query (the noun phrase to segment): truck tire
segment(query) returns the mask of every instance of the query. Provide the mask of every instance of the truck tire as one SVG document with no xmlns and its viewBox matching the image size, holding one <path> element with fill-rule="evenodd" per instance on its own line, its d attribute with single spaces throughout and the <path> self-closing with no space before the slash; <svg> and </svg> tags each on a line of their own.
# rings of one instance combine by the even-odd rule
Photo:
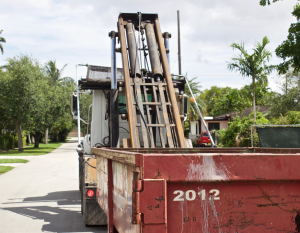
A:
<svg viewBox="0 0 300 233">
<path fill-rule="evenodd" d="M 90 200 L 85 198 L 83 194 L 82 206 L 83 220 L 86 226 L 99 225 L 107 225 L 107 217 L 99 205 L 96 201 L 97 200 Z"/>
</svg>

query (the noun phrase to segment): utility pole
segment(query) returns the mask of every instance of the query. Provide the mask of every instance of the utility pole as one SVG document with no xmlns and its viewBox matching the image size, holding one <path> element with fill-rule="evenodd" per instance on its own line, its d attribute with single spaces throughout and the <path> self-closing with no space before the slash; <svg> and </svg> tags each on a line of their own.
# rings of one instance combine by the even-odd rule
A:
<svg viewBox="0 0 300 233">
<path fill-rule="evenodd" d="M 181 72 L 181 54 L 180 39 L 180 22 L 179 9 L 177 12 L 177 16 L 178 32 L 178 61 L 179 75 L 183 74 Z"/>
</svg>

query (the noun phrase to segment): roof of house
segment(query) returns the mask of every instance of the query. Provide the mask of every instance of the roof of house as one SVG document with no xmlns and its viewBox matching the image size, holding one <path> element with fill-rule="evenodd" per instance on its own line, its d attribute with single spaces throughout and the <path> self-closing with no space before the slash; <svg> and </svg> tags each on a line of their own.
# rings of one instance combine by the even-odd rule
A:
<svg viewBox="0 0 300 233">
<path fill-rule="evenodd" d="M 249 107 L 249 108 L 244 109 L 242 113 L 238 112 L 232 112 L 231 114 L 232 118 L 235 118 L 238 114 L 238 116 L 242 117 L 250 115 L 253 110 L 253 107 Z M 213 119 L 209 120 L 206 121 L 226 120 L 230 120 L 230 113 L 226 113 L 218 116 L 213 117 Z M 256 106 L 256 111 L 261 112 L 265 112 L 269 110 L 270 106 L 263 106 L 260 105 Z"/>
</svg>

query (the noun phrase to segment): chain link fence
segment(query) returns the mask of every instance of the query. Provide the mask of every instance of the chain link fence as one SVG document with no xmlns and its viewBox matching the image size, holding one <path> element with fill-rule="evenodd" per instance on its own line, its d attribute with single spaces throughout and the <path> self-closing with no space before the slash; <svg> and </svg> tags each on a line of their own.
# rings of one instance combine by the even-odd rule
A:
<svg viewBox="0 0 300 233">
<path fill-rule="evenodd" d="M 300 125 L 252 125 L 251 128 L 251 146 L 253 147 L 272 148 L 300 148 Z"/>
</svg>

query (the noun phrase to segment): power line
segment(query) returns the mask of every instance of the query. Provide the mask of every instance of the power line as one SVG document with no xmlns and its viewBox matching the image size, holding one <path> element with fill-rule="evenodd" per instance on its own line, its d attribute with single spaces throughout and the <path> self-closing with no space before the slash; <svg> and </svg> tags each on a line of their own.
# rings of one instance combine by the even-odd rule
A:
<svg viewBox="0 0 300 233">
<path fill-rule="evenodd" d="M 212 75 L 198 74 L 189 74 L 186 76 L 240 76 L 240 77 L 243 75 Z"/>
</svg>

